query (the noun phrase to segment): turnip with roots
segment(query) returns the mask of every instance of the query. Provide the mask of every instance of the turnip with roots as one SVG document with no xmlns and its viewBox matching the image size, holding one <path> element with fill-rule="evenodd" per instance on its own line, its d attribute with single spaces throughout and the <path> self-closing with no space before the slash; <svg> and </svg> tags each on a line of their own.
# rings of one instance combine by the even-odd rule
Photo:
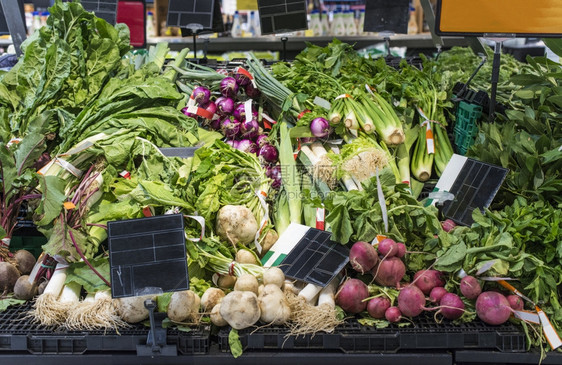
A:
<svg viewBox="0 0 562 365">
<path fill-rule="evenodd" d="M 381 260 L 371 271 L 375 280 L 379 285 L 386 286 L 393 286 L 398 288 L 400 286 L 400 282 L 406 273 L 406 269 L 404 263 L 397 257 L 391 257 Z"/>
<path fill-rule="evenodd" d="M 355 314 L 362 312 L 366 308 L 367 304 L 364 300 L 369 296 L 367 285 L 358 279 L 347 279 L 340 287 L 336 295 L 336 304 L 340 306 L 345 312 Z"/>
<path fill-rule="evenodd" d="M 505 323 L 511 315 L 513 311 L 508 300 L 503 294 L 492 291 L 481 292 L 476 301 L 476 315 L 484 322 L 491 325 L 499 325 Z"/>
<path fill-rule="evenodd" d="M 415 273 L 412 283 L 416 285 L 425 295 L 429 295 L 431 291 L 434 287 L 442 287 L 446 284 L 442 277 L 442 273 L 440 271 L 428 269 L 429 270 L 420 270 Z"/>
<path fill-rule="evenodd" d="M 385 297 L 375 297 L 370 300 L 367 304 L 367 311 L 372 318 L 381 319 L 385 318 L 385 313 L 391 305 L 391 303 L 389 299 Z"/>
<path fill-rule="evenodd" d="M 377 264 L 378 260 L 378 254 L 374 246 L 367 242 L 363 241 L 358 241 L 351 247 L 349 256 L 351 265 L 354 270 L 362 274 L 366 273 L 370 270 Z"/>
<path fill-rule="evenodd" d="M 476 278 L 472 276 L 466 276 L 461 279 L 460 286 L 460 290 L 463 295 L 468 299 L 475 299 L 481 294 L 482 290 L 480 284 Z"/>
</svg>

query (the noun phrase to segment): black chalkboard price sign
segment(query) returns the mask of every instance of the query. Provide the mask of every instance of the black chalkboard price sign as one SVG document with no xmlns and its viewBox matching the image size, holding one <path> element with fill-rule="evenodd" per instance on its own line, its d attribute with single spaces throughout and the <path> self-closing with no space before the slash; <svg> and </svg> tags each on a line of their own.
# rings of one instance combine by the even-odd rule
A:
<svg viewBox="0 0 562 365">
<path fill-rule="evenodd" d="M 260 21 L 261 33 L 265 35 L 268 34 L 283 33 L 300 30 L 308 29 L 306 0 L 258 0 L 258 6 Z"/>
<path fill-rule="evenodd" d="M 409 0 L 395 0 L 391 1 L 385 0 L 366 0 L 365 9 L 365 16 L 364 31 L 369 32 L 381 32 L 400 33 L 407 34 L 408 30 L 409 12 Z"/>
<path fill-rule="evenodd" d="M 215 0 L 169 0 L 167 20 L 167 25 L 171 27 L 175 27 L 191 29 L 197 31 L 197 30 L 212 29 L 213 25 L 213 17 L 215 4 Z"/>
</svg>

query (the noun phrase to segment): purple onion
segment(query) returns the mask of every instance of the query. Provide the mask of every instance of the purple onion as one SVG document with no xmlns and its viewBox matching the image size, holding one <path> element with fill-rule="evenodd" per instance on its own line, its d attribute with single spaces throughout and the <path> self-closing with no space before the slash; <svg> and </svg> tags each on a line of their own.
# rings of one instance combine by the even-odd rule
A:
<svg viewBox="0 0 562 365">
<path fill-rule="evenodd" d="M 241 136 L 244 138 L 253 139 L 257 137 L 259 132 L 259 125 L 256 119 L 252 118 L 251 120 L 241 122 L 240 129 Z"/>
<path fill-rule="evenodd" d="M 239 143 L 237 140 L 228 140 L 227 139 L 226 144 L 230 145 L 233 148 L 237 148 Z"/>
<path fill-rule="evenodd" d="M 247 153 L 255 153 L 255 152 L 257 149 L 257 147 L 255 143 L 248 139 L 244 139 L 240 140 L 237 147 L 236 146 L 237 149 Z"/>
<path fill-rule="evenodd" d="M 215 100 L 215 102 L 217 109 L 217 113 L 220 115 L 224 116 L 232 114 L 234 107 L 234 103 L 233 99 L 221 96 Z"/>
<path fill-rule="evenodd" d="M 263 147 L 268 141 L 268 136 L 264 134 L 261 134 L 257 136 L 255 141 L 259 148 Z"/>
<path fill-rule="evenodd" d="M 266 162 L 269 163 L 273 163 L 277 162 L 279 155 L 277 150 L 273 145 L 269 144 L 264 144 L 259 150 L 258 156 Z"/>
<path fill-rule="evenodd" d="M 233 118 L 229 117 L 224 119 L 223 119 L 221 123 L 221 129 L 226 138 L 236 138 L 238 135 L 240 131 L 240 122 Z"/>
<path fill-rule="evenodd" d="M 236 81 L 239 86 L 244 87 L 250 83 L 251 83 L 251 80 L 245 75 L 241 73 L 236 73 L 235 72 L 234 77 Z"/>
<path fill-rule="evenodd" d="M 331 128 L 329 122 L 325 118 L 319 117 L 314 119 L 313 119 L 310 124 L 310 128 L 312 133 L 315 137 L 322 138 L 328 136 L 331 132 Z"/>
<path fill-rule="evenodd" d="M 241 120 L 245 120 L 246 115 L 244 103 L 237 103 L 235 106 L 233 111 L 232 114 L 236 119 Z"/>
<path fill-rule="evenodd" d="M 188 109 L 188 107 L 184 107 L 181 111 L 183 112 L 183 114 L 189 117 L 197 119 L 198 116 L 195 114 L 191 113 L 187 111 Z"/>
<path fill-rule="evenodd" d="M 231 98 L 235 97 L 238 92 L 238 85 L 233 77 L 228 76 L 221 80 L 220 87 L 219 87 L 221 94 L 225 97 L 229 97 Z"/>
<path fill-rule="evenodd" d="M 211 129 L 217 131 L 221 129 L 222 120 L 219 118 L 215 118 L 211 120 L 210 124 L 209 124 Z"/>
<path fill-rule="evenodd" d="M 273 180 L 271 184 L 271 185 L 274 189 L 278 189 L 281 185 L 281 169 L 280 165 L 273 165 L 275 166 L 268 165 L 266 169 L 266 176 L 271 179 Z"/>
<path fill-rule="evenodd" d="M 252 83 L 248 83 L 244 88 L 246 95 L 253 99 L 259 97 L 260 93 L 260 91 L 256 88 L 254 87 Z"/>
<path fill-rule="evenodd" d="M 309 144 L 314 142 L 316 141 L 316 137 L 302 137 L 304 138 L 300 138 L 301 143 L 305 144 Z"/>
<path fill-rule="evenodd" d="M 192 93 L 193 98 L 198 105 L 204 105 L 208 103 L 211 95 L 210 90 L 202 86 L 201 86 L 194 88 L 193 95 Z"/>
<path fill-rule="evenodd" d="M 213 114 L 215 114 L 217 111 L 217 107 L 215 103 L 216 102 L 210 101 L 206 102 L 208 103 L 202 105 L 201 108 L 202 108 L 208 111 Z"/>
</svg>

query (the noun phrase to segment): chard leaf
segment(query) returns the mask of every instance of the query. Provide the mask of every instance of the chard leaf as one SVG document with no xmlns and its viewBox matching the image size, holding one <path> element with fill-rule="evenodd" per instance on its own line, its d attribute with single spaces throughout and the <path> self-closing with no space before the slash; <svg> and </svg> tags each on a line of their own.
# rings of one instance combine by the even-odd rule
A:
<svg viewBox="0 0 562 365">
<path fill-rule="evenodd" d="M 41 218 L 35 223 L 39 226 L 45 226 L 49 224 L 58 217 L 63 209 L 63 203 L 67 198 L 64 192 L 66 181 L 56 176 L 41 176 L 40 180 L 43 196 L 40 204 L 36 210 L 36 214 Z"/>
<path fill-rule="evenodd" d="M 461 242 L 456 245 L 452 246 L 442 255 L 438 259 L 435 265 L 436 270 L 441 270 L 454 271 L 457 266 L 459 269 L 463 266 L 461 264 L 465 257 L 467 253 L 467 248 L 465 242 Z"/>
<path fill-rule="evenodd" d="M 0 300 L 0 312 L 1 312 L 5 311 L 8 307 L 13 306 L 24 304 L 27 301 L 25 300 L 18 299 L 12 298 L 6 298 Z"/>
<path fill-rule="evenodd" d="M 74 282 L 81 285 L 87 293 L 95 293 L 99 291 L 108 290 L 109 288 L 102 279 L 83 262 L 76 262 L 69 266 L 67 273 L 66 283 Z M 110 281 L 110 265 L 107 257 L 99 257 L 88 262 L 108 281 Z"/>
<path fill-rule="evenodd" d="M 240 357 L 243 353 L 243 349 L 242 344 L 239 337 L 238 332 L 236 329 L 231 329 L 229 333 L 228 340 L 230 351 L 234 358 L 236 358 Z"/>
</svg>

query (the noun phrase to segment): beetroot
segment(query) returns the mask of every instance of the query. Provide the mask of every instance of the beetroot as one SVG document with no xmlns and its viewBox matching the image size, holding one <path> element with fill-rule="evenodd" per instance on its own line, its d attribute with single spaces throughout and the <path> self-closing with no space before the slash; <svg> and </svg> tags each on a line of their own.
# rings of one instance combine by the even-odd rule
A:
<svg viewBox="0 0 562 365">
<path fill-rule="evenodd" d="M 392 239 L 388 238 L 384 238 L 378 245 L 378 252 L 382 255 L 386 257 L 391 257 L 395 256 L 398 252 L 398 246 L 396 242 Z"/>
<path fill-rule="evenodd" d="M 422 291 L 416 286 L 411 284 L 401 289 L 397 299 L 398 307 L 403 315 L 410 317 L 414 317 L 419 315 L 424 309 L 426 299 Z"/>
<path fill-rule="evenodd" d="M 385 313 L 390 306 L 390 301 L 388 298 L 380 297 L 376 297 L 372 299 L 367 303 L 367 311 L 371 317 L 378 319 L 385 318 Z"/>
<path fill-rule="evenodd" d="M 516 295 L 512 294 L 513 295 L 508 295 L 506 298 L 508 301 L 512 309 L 517 310 L 523 310 L 524 306 L 524 303 L 522 298 Z"/>
<path fill-rule="evenodd" d="M 400 258 L 404 257 L 406 253 L 406 247 L 404 243 L 400 242 L 397 243 L 398 251 L 396 255 L 396 256 Z"/>
<path fill-rule="evenodd" d="M 442 278 L 442 272 L 435 270 L 419 270 L 414 276 L 413 282 L 425 295 L 429 295 L 431 291 L 434 287 L 441 287 L 446 284 Z"/>
<path fill-rule="evenodd" d="M 454 320 L 459 318 L 463 315 L 465 307 L 464 303 L 462 301 L 459 296 L 453 293 L 447 293 L 442 296 L 440 303 L 440 307 L 439 312 L 446 318 L 450 320 Z"/>
<path fill-rule="evenodd" d="M 388 286 L 393 286 L 398 287 L 401 280 L 405 274 L 406 270 L 404 263 L 400 259 L 396 257 L 391 257 L 380 261 L 371 271 L 374 277 L 374 279 L 379 285 Z"/>
<path fill-rule="evenodd" d="M 477 279 L 472 276 L 466 276 L 461 279 L 460 286 L 460 290 L 463 295 L 468 299 L 475 299 L 479 296 L 482 291 L 481 287 Z"/>
<path fill-rule="evenodd" d="M 346 312 L 356 314 L 366 309 L 367 302 L 362 301 L 369 296 L 367 285 L 358 279 L 349 279 L 342 284 L 339 289 L 336 296 L 336 304 L 342 308 Z"/>
<path fill-rule="evenodd" d="M 395 306 L 393 306 L 388 308 L 385 312 L 385 316 L 386 320 L 392 323 L 395 323 L 401 320 L 401 312 L 399 308 Z"/>
<path fill-rule="evenodd" d="M 513 310 L 510 305 L 510 304 L 505 296 L 497 292 L 489 291 L 485 292 L 482 292 L 478 297 L 476 301 L 476 312 L 478 317 L 484 322 L 491 325 L 499 325 L 505 323 L 509 318 Z"/>
<path fill-rule="evenodd" d="M 443 287 L 441 287 L 437 286 L 432 289 L 429 296 L 429 299 L 431 302 L 438 303 L 445 294 L 448 293 L 446 289 Z"/>
<path fill-rule="evenodd" d="M 377 264 L 378 260 L 378 255 L 376 250 L 370 243 L 362 241 L 358 241 L 351 247 L 350 252 L 350 262 L 354 270 L 362 274 L 370 270 Z"/>
<path fill-rule="evenodd" d="M 441 222 L 442 229 L 446 232 L 449 232 L 455 228 L 456 226 L 455 222 L 450 219 L 446 219 L 446 220 Z"/>
</svg>

